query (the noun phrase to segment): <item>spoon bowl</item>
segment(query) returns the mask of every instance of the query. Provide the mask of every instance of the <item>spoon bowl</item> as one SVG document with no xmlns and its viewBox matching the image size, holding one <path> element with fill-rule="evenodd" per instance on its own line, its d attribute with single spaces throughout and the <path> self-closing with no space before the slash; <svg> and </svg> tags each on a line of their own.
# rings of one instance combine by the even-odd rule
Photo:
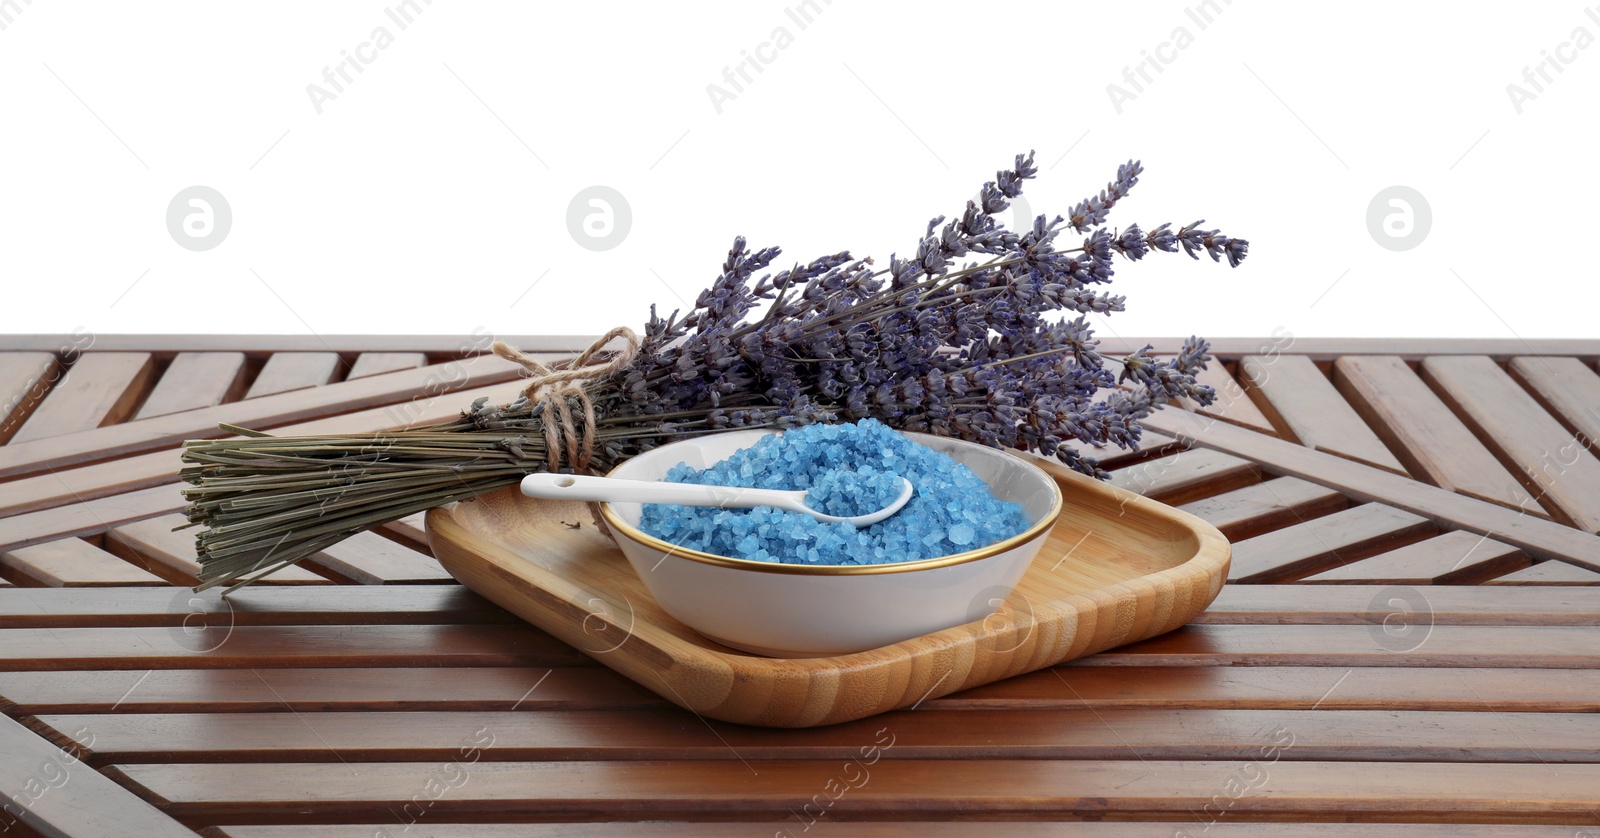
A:
<svg viewBox="0 0 1600 838">
<path fill-rule="evenodd" d="M 837 516 L 824 513 L 807 506 L 808 490 L 793 491 L 665 482 L 542 472 L 527 475 L 521 482 L 521 492 L 528 497 L 588 501 L 671 504 L 725 508 L 771 507 L 805 514 L 823 523 L 848 523 L 858 529 L 881 522 L 901 510 L 914 494 L 914 487 L 905 477 L 900 477 L 900 493 L 889 506 L 868 514 L 853 516 Z"/>
</svg>

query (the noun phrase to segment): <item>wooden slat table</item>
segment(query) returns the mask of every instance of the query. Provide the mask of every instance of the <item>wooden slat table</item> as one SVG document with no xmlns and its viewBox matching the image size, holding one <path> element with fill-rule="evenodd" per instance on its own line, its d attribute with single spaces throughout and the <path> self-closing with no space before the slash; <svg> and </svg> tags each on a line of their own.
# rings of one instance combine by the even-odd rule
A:
<svg viewBox="0 0 1600 838">
<path fill-rule="evenodd" d="M 1209 519 L 1235 543 L 1231 584 L 1194 623 L 1162 637 L 876 717 L 818 730 L 772 730 L 712 722 L 680 709 L 450 581 L 432 558 L 417 517 L 349 541 L 234 597 L 195 596 L 192 537 L 170 531 L 183 504 L 175 476 L 181 439 L 218 436 L 219 421 L 288 433 L 364 431 L 448 417 L 480 395 L 509 400 L 519 372 L 476 341 L 450 338 L 105 336 L 86 348 L 82 336 L 0 336 L 0 713 L 0 834 L 241 838 L 800 835 L 1229 836 L 1600 836 L 1600 341 L 1221 340 L 1207 380 L 1224 395 L 1215 406 L 1175 405 L 1148 420 L 1143 450 L 1096 452 L 1116 482 Z M 549 359 L 587 347 L 587 337 L 509 338 Z M 1179 341 L 1133 339 L 1103 348 L 1109 356 L 1150 343 L 1170 353 Z"/>
</svg>

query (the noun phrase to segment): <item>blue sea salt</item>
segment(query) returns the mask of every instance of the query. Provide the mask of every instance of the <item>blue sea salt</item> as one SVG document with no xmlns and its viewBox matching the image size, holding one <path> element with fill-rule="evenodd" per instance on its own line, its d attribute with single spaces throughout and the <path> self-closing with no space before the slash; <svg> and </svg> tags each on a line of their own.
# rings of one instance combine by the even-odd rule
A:
<svg viewBox="0 0 1600 838">
<path fill-rule="evenodd" d="M 806 504 L 811 508 L 826 514 L 845 517 L 871 514 L 892 504 L 901 494 L 901 476 L 891 471 L 880 471 L 867 464 L 857 469 L 842 469 L 823 472 L 809 486 Z"/>
<path fill-rule="evenodd" d="M 980 478 L 945 454 L 916 443 L 875 420 L 866 418 L 857 424 L 810 425 L 767 437 L 702 471 L 681 463 L 670 470 L 665 480 L 673 482 L 808 491 L 808 505 L 827 514 L 845 516 L 867 514 L 889 505 L 899 495 L 901 476 L 910 481 L 916 490 L 904 509 L 877 524 L 857 530 L 847 523 L 825 524 L 803 514 L 769 508 L 729 509 L 659 504 L 644 504 L 639 529 L 678 546 L 729 557 L 796 564 L 841 565 L 878 564 L 933 558 L 977 549 L 1021 533 L 1030 524 L 1020 505 L 998 500 Z"/>
</svg>

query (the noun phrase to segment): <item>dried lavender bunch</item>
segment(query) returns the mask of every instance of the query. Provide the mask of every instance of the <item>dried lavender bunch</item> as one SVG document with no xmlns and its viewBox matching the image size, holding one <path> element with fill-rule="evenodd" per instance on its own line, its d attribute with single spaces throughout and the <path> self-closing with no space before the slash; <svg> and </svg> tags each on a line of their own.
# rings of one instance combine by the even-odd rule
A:
<svg viewBox="0 0 1600 838">
<path fill-rule="evenodd" d="M 778 248 L 751 249 L 737 237 L 717 277 L 689 310 L 660 317 L 653 306 L 638 353 L 626 368 L 581 385 L 596 412 L 593 456 L 585 465 L 596 472 L 667 441 L 734 428 L 782 427 L 874 417 L 893 427 L 1042 452 L 1086 474 L 1105 477 L 1096 463 L 1064 442 L 1137 447 L 1141 419 L 1173 398 L 1210 404 L 1215 394 L 1193 376 L 1207 362 L 1207 342 L 1192 336 L 1174 358 L 1152 358 L 1147 347 L 1122 359 L 1118 377 L 1099 352 L 1086 315 L 1123 311 L 1125 298 L 1097 288 L 1111 282 L 1117 260 L 1139 261 L 1152 252 L 1201 254 L 1236 267 L 1248 254 L 1248 241 L 1192 225 L 1106 229 L 1108 214 L 1136 185 L 1143 169 L 1136 160 L 1123 165 L 1105 189 L 1075 206 L 1068 217 L 1037 217 L 1029 230 L 1009 231 L 996 219 L 1037 173 L 1031 152 L 989 181 L 956 219 L 934 218 L 910 253 L 890 256 L 887 267 L 840 252 L 772 272 Z M 504 406 L 478 401 L 455 422 L 366 436 L 276 437 L 250 432 L 243 438 L 185 443 L 190 522 L 207 525 L 197 538 L 203 588 L 226 583 L 246 584 L 362 530 L 444 503 L 517 483 L 524 474 L 546 468 L 545 402 L 522 398 Z"/>
</svg>

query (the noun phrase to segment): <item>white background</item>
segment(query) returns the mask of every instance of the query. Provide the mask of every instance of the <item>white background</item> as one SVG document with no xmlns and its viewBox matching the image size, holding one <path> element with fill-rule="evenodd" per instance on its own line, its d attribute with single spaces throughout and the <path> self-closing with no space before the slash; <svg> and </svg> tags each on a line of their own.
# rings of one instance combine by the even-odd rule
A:
<svg viewBox="0 0 1600 838">
<path fill-rule="evenodd" d="M 799 260 L 843 249 L 880 258 L 911 248 L 930 216 L 953 213 L 1018 150 L 1037 149 L 1042 174 L 1025 192 L 1034 212 L 1063 213 L 1135 156 L 1148 172 L 1112 224 L 1206 221 L 1253 244 L 1241 269 L 1166 253 L 1118 272 L 1129 310 L 1105 324 L 1118 334 L 1595 337 L 1595 108 L 1600 50 L 1574 31 L 1600 38 L 1600 3 L 1528 3 L 1480 9 L 1468 4 L 1214 2 L 1211 23 L 1201 29 L 1180 3 L 893 4 L 832 0 L 801 30 L 778 2 L 549 4 L 419 2 L 420 13 L 403 31 L 383 12 L 387 4 L 95 3 L 6 0 L 0 20 L 0 332 L 587 334 L 643 322 L 649 302 L 679 307 L 709 281 L 735 233 Z M 181 189 L 198 184 L 218 189 L 232 207 L 232 229 L 214 250 L 180 248 L 166 227 L 167 206 Z M 620 245 L 602 253 L 580 247 L 566 225 L 569 201 L 593 184 L 615 188 L 631 207 L 632 227 Z M 1383 249 L 1367 229 L 1368 202 L 1395 184 L 1417 189 L 1430 205 L 1432 229 L 1415 249 Z M 357 48 L 374 60 L 317 113 L 307 88 Z M 773 61 L 718 112 L 706 88 L 757 49 Z M 1106 88 L 1157 48 L 1172 61 L 1117 111 Z M 1523 70 L 1558 53 L 1572 60 L 1535 93 Z M 1515 82 L 1534 95 L 1517 111 L 1506 88 Z M 363 46 L 381 25 L 394 38 L 384 49 Z M 793 42 L 764 48 L 781 25 Z M 1193 43 L 1163 47 L 1184 26 Z"/>
</svg>

